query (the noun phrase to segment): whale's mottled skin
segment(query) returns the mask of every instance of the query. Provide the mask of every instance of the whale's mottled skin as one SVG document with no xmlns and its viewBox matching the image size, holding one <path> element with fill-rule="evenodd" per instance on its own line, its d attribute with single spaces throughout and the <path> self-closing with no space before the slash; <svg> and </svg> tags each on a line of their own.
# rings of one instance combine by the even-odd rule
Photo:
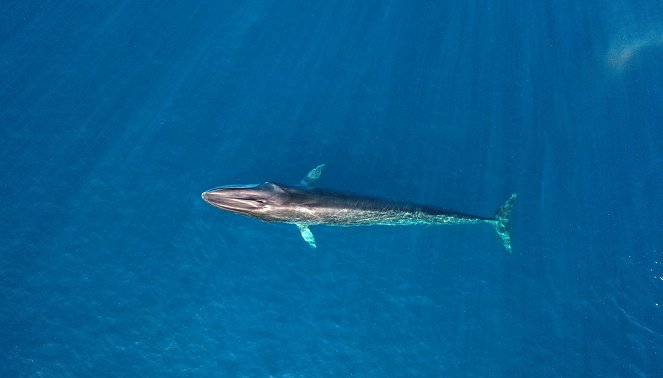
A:
<svg viewBox="0 0 663 378">
<path fill-rule="evenodd" d="M 315 249 L 315 239 L 308 226 L 312 225 L 353 226 L 386 225 L 391 226 L 418 225 L 443 225 L 488 223 L 494 227 L 501 239 L 506 250 L 511 253 L 511 239 L 509 229 L 509 216 L 516 194 L 512 195 L 497 212 L 495 218 L 489 218 L 456 212 L 438 208 L 407 203 L 387 201 L 373 198 L 340 193 L 314 188 L 310 185 L 320 176 L 324 165 L 320 165 L 309 172 L 297 187 L 269 182 L 253 185 L 232 185 L 215 188 L 202 193 L 202 198 L 211 205 L 220 209 L 259 219 L 268 222 L 279 222 L 295 224 L 299 229 L 303 238 Z"/>
</svg>

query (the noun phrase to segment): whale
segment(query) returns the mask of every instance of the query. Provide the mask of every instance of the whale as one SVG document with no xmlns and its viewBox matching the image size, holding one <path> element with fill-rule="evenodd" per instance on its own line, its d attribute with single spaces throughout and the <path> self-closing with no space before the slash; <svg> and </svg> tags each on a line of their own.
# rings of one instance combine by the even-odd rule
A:
<svg viewBox="0 0 663 378">
<path fill-rule="evenodd" d="M 401 202 L 327 190 L 318 188 L 313 185 L 320 177 L 325 165 L 321 164 L 310 171 L 298 185 L 288 185 L 272 182 L 257 184 L 220 186 L 203 192 L 201 196 L 204 201 L 218 209 L 254 218 L 267 222 L 278 222 L 292 224 L 297 227 L 302 238 L 313 248 L 317 247 L 315 238 L 310 228 L 317 225 L 336 226 L 391 226 L 488 224 L 495 230 L 507 252 L 512 253 L 509 219 L 517 194 L 513 194 L 500 206 L 493 217 L 484 217 L 436 207 L 405 202 Z"/>
</svg>

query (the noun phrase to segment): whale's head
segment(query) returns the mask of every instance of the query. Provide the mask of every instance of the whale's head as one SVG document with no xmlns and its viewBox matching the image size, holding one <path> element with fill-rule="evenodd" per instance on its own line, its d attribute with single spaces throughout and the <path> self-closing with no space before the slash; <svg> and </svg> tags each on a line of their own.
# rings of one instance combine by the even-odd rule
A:
<svg viewBox="0 0 663 378">
<path fill-rule="evenodd" d="M 201 198 L 214 207 L 224 210 L 268 221 L 274 220 L 272 214 L 286 203 L 289 197 L 288 192 L 282 187 L 277 184 L 270 182 L 266 182 L 261 184 L 241 185 L 230 185 L 218 187 L 201 193 Z"/>
</svg>

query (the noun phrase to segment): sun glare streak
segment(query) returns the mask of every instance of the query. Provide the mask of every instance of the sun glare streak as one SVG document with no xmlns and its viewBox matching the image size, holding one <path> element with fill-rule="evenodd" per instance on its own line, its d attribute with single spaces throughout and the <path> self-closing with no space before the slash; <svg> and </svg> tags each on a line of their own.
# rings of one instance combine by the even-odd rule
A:
<svg viewBox="0 0 663 378">
<path fill-rule="evenodd" d="M 610 68 L 620 71 L 624 69 L 632 60 L 637 55 L 646 49 L 663 47 L 663 32 L 657 31 L 641 37 L 629 38 L 616 43 L 614 47 L 609 52 L 607 58 L 607 62 Z"/>
</svg>

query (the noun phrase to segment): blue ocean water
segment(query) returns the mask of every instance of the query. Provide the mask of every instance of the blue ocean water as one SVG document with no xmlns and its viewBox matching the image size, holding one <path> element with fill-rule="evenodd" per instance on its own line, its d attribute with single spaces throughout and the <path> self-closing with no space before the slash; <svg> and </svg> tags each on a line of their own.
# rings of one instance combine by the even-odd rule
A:
<svg viewBox="0 0 663 378">
<path fill-rule="evenodd" d="M 286 376 L 656 377 L 663 375 L 663 64 L 663 3 L 652 1 L 542 2 L 390 1 L 257 1 L 203 2 L 5 1 L 0 16 L 0 345 L 0 376 Z M 512 191 L 519 194 L 512 220 L 513 254 L 506 254 L 493 231 L 485 226 L 336 228 L 313 227 L 319 247 L 311 251 L 292 225 L 269 224 L 212 209 L 199 198 L 202 191 L 217 185 L 273 180 L 294 184 L 319 163 L 327 163 L 319 186 L 491 215 Z"/>
</svg>

